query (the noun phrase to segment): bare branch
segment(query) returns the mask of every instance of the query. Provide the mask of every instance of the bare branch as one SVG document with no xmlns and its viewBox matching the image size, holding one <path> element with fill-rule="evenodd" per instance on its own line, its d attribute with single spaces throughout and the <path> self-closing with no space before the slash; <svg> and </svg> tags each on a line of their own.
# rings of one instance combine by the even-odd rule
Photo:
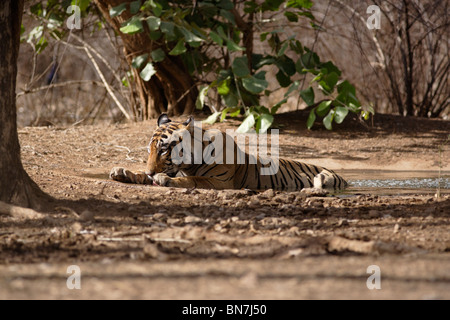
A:
<svg viewBox="0 0 450 320">
<path fill-rule="evenodd" d="M 68 81 L 59 83 L 55 83 L 50 85 L 42 86 L 37 88 L 29 89 L 25 89 L 24 88 L 22 92 L 17 93 L 17 97 L 23 96 L 23 95 L 35 93 L 44 90 L 53 89 L 53 88 L 69 86 L 74 85 L 87 84 L 91 84 L 96 85 L 101 87 L 105 87 L 105 85 L 101 82 L 96 81 L 92 80 L 74 80 L 72 81 Z"/>
<path fill-rule="evenodd" d="M 118 107 L 124 115 L 128 120 L 132 120 L 131 117 L 117 98 L 104 76 L 97 63 L 90 52 L 90 51 L 86 46 L 85 48 L 84 48 L 87 54 L 102 81 L 106 88 L 106 89 Z"/>
</svg>

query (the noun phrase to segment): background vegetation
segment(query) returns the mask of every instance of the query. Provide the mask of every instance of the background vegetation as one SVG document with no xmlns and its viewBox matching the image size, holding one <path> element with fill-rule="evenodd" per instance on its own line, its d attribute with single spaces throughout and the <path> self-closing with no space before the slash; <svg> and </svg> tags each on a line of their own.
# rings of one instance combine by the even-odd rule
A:
<svg viewBox="0 0 450 320">
<path fill-rule="evenodd" d="M 310 107 L 310 116 L 306 125 L 311 128 L 318 119 L 330 130 L 333 122 L 341 123 L 350 111 L 365 119 L 373 112 L 390 112 L 404 115 L 428 117 L 448 117 L 450 101 L 449 71 L 450 67 L 449 38 L 450 16 L 448 1 L 350 1 L 267 0 L 241 1 L 220 0 L 198 1 L 49 0 L 43 1 L 30 1 L 25 4 L 18 83 L 18 112 L 20 125 L 35 125 L 89 123 L 101 120 L 118 121 L 125 119 L 136 121 L 155 117 L 164 111 L 174 115 L 192 113 L 196 108 L 210 110 L 212 114 L 208 121 L 216 121 L 235 116 L 241 116 L 243 132 L 252 128 L 264 131 L 272 124 L 274 113 Z M 367 7 L 375 3 L 380 7 L 382 15 L 380 30 L 367 29 Z M 81 11 L 81 29 L 68 30 L 66 22 L 73 14 L 67 7 L 77 4 Z"/>
</svg>

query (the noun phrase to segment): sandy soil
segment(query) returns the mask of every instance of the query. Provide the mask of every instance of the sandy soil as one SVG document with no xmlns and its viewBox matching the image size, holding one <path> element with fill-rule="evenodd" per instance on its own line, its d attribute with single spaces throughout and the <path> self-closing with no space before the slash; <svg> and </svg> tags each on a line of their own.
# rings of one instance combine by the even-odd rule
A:
<svg viewBox="0 0 450 320">
<path fill-rule="evenodd" d="M 421 190 L 417 192 L 385 195 L 373 192 L 317 197 L 309 197 L 299 192 L 254 192 L 247 190 L 190 190 L 123 184 L 106 179 L 110 170 L 117 165 L 136 170 L 145 168 L 146 148 L 156 121 L 142 123 L 52 128 L 23 128 L 19 130 L 24 167 L 42 189 L 54 197 L 54 209 L 42 219 L 28 220 L 0 216 L 0 299 L 260 299 L 450 299 L 450 190 L 443 190 L 440 198 L 435 197 L 436 190 Z M 279 115 L 275 120 L 280 130 L 280 152 L 282 157 L 303 160 L 343 172 L 354 169 L 375 170 L 414 170 L 435 175 L 439 167 L 448 176 L 450 169 L 450 146 L 444 143 L 450 131 L 450 122 L 377 115 L 368 130 L 356 120 L 337 127 L 331 133 L 317 126 L 311 131 L 305 130 L 306 114 L 298 112 Z M 81 290 L 69 290 L 66 284 L 70 264 L 81 268 Z M 366 285 L 370 265 L 380 266 L 381 289 L 369 290 Z M 236 120 L 214 125 L 221 129 L 236 128 Z"/>
</svg>

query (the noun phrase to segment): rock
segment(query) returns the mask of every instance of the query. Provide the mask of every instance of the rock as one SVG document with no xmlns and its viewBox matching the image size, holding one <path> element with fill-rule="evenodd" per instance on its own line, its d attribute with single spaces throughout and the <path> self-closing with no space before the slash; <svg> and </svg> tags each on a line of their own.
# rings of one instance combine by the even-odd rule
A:
<svg viewBox="0 0 450 320">
<path fill-rule="evenodd" d="M 166 216 L 166 215 L 162 213 L 156 213 L 152 215 L 153 219 L 157 220 L 161 220 L 167 217 Z"/>
<path fill-rule="evenodd" d="M 300 192 L 308 196 L 313 196 L 322 197 L 326 196 L 329 192 L 328 191 L 324 189 L 312 188 L 305 188 L 300 191 Z"/>
<path fill-rule="evenodd" d="M 187 223 L 196 223 L 201 222 L 204 220 L 200 218 L 195 216 L 187 216 L 187 218 L 186 216 L 184 220 L 186 224 Z"/>
<path fill-rule="evenodd" d="M 92 221 L 94 218 L 94 214 L 88 210 L 84 210 L 86 211 L 83 211 L 79 217 L 79 220 L 82 221 Z"/>
<path fill-rule="evenodd" d="M 265 191 L 259 194 L 259 195 L 261 198 L 270 199 L 274 197 L 275 195 L 275 193 L 273 189 L 269 189 Z"/>
<path fill-rule="evenodd" d="M 369 210 L 368 214 L 369 218 L 377 218 L 381 216 L 381 212 L 377 210 Z"/>
<path fill-rule="evenodd" d="M 394 234 L 399 232 L 400 228 L 400 226 L 397 222 L 397 224 L 395 224 L 393 232 Z"/>
<path fill-rule="evenodd" d="M 78 233 L 80 233 L 82 229 L 82 225 L 80 223 L 76 222 L 72 224 L 70 228 L 73 232 Z"/>
</svg>

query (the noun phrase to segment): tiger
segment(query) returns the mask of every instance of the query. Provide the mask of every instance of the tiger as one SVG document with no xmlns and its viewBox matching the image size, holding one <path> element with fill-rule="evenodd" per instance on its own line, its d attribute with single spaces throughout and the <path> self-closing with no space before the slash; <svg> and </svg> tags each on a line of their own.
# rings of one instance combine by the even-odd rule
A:
<svg viewBox="0 0 450 320">
<path fill-rule="evenodd" d="M 268 168 L 270 163 L 266 160 L 256 155 L 256 161 L 251 161 L 251 155 L 240 149 L 232 137 L 232 151 L 222 147 L 223 151 L 215 151 L 216 157 L 221 152 L 224 158 L 228 152 L 234 152 L 234 162 L 219 163 L 221 161 L 209 162 L 204 159 L 196 162 L 174 161 L 174 154 L 181 156 L 183 152 L 175 149 L 184 139 L 188 146 L 194 146 L 196 137 L 195 130 L 199 129 L 195 124 L 192 116 L 185 121 L 173 121 L 165 114 L 161 114 L 157 121 L 157 126 L 148 146 L 148 159 L 145 171 L 136 172 L 120 167 L 113 168 L 110 173 L 110 179 L 124 183 L 147 184 L 169 187 L 181 188 L 224 189 L 248 189 L 258 191 L 271 189 L 279 191 L 299 191 L 303 189 L 340 190 L 345 189 L 348 185 L 344 179 L 333 171 L 323 167 L 292 160 L 278 159 L 278 170 L 270 174 L 261 174 L 261 168 Z M 202 154 L 215 140 L 202 139 L 201 150 Z M 218 139 L 223 139 L 222 145 L 231 138 L 228 134 L 219 131 L 220 135 Z M 195 154 L 195 149 L 191 148 L 191 161 Z M 237 161 L 239 156 L 244 157 L 245 161 Z M 200 128 L 202 138 L 205 130 Z"/>
</svg>

